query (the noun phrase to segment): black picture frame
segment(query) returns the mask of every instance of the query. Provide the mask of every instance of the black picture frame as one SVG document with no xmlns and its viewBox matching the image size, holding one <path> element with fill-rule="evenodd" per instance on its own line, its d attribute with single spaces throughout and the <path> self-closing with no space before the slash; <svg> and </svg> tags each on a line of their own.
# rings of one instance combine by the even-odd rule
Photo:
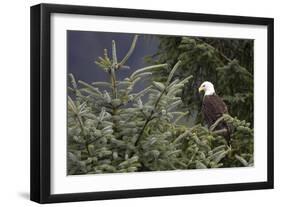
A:
<svg viewBox="0 0 281 207">
<path fill-rule="evenodd" d="M 31 7 L 31 101 L 31 147 L 30 158 L 31 162 L 30 187 L 30 199 L 35 202 L 44 203 L 80 201 L 140 197 L 203 193 L 231 191 L 251 190 L 260 189 L 271 189 L 274 185 L 274 149 L 273 145 L 274 119 L 273 97 L 274 91 L 273 51 L 274 39 L 274 19 L 268 18 L 220 15 L 187 13 L 160 11 L 111 8 L 49 4 L 40 4 Z M 50 36 L 51 28 L 50 15 L 53 13 L 60 13 L 122 17 L 145 18 L 169 20 L 176 20 L 213 23 L 225 23 L 255 25 L 262 25 L 267 26 L 267 47 L 267 73 L 268 77 L 267 88 L 268 97 L 267 98 L 268 109 L 267 125 L 268 129 L 267 134 L 267 181 L 263 182 L 255 182 L 231 184 L 208 185 L 198 186 L 176 187 L 145 189 L 115 191 L 78 193 L 70 194 L 51 194 L 50 173 L 51 167 L 50 156 L 51 142 L 50 144 L 51 116 L 50 111 L 51 103 L 51 85 L 50 81 L 51 77 L 50 64 Z"/>
</svg>

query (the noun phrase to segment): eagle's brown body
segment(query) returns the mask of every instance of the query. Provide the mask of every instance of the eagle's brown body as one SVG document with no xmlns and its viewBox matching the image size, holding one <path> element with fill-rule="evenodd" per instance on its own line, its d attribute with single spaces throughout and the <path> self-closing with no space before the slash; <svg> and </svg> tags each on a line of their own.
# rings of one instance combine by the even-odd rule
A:
<svg viewBox="0 0 281 207">
<path fill-rule="evenodd" d="M 224 114 L 227 114 L 228 112 L 227 106 L 226 105 L 220 97 L 215 94 L 211 95 L 205 95 L 203 99 L 202 108 L 202 112 L 205 120 L 209 128 L 210 127 Z M 226 122 L 225 121 L 221 121 L 216 127 L 215 130 L 217 130 L 226 129 L 226 133 L 224 135 L 227 141 L 229 142 L 230 138 L 230 130 Z"/>
<path fill-rule="evenodd" d="M 221 117 L 224 114 L 228 113 L 228 110 L 226 105 L 220 97 L 215 94 L 213 95 L 208 95 L 204 96 L 202 106 L 202 110 L 204 117 L 205 120 L 208 126 L 209 127 L 215 123 L 217 119 Z"/>
</svg>

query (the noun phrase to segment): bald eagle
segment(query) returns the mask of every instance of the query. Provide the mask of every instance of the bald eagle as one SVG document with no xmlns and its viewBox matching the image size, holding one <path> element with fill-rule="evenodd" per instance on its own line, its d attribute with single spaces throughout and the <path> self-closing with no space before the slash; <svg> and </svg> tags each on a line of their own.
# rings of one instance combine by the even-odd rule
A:
<svg viewBox="0 0 281 207">
<path fill-rule="evenodd" d="M 201 84 L 201 85 L 198 90 L 199 92 L 204 91 L 204 95 L 202 105 L 202 112 L 204 119 L 207 124 L 209 128 L 224 114 L 228 114 L 228 110 L 226 105 L 222 99 L 215 93 L 214 85 L 210 82 L 206 81 Z M 223 135 L 229 145 L 230 139 L 230 128 L 226 122 L 222 121 L 216 126 L 215 130 L 221 130 L 225 129 L 225 131 Z"/>
</svg>

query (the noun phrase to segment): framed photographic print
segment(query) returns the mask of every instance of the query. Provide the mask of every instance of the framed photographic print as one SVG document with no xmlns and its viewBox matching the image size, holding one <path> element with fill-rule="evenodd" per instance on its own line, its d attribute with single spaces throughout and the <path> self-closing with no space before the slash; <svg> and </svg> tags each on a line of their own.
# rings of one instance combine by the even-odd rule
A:
<svg viewBox="0 0 281 207">
<path fill-rule="evenodd" d="M 269 18 L 234 16 L 125 9 L 46 4 L 31 6 L 31 200 L 42 203 L 126 198 L 261 189 L 273 189 L 273 19 Z"/>
</svg>

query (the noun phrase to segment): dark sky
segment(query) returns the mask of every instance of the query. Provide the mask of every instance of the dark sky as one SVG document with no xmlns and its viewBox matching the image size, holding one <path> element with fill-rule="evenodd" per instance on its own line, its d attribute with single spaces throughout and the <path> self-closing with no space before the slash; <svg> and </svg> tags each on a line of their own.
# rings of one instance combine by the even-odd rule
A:
<svg viewBox="0 0 281 207">
<path fill-rule="evenodd" d="M 118 61 L 122 60 L 125 55 L 129 49 L 134 36 L 134 34 L 120 33 L 99 32 L 85 31 L 68 31 L 67 34 L 67 57 L 68 73 L 74 74 L 76 80 L 82 80 L 86 82 L 91 83 L 95 81 L 107 81 L 108 77 L 106 73 L 95 64 L 95 60 L 97 60 L 99 56 L 103 56 L 104 48 L 107 48 L 109 56 L 111 57 L 111 50 L 112 40 L 115 40 L 116 44 Z M 159 42 L 155 36 L 140 35 L 137 42 L 136 47 L 132 55 L 128 61 L 127 61 L 126 65 L 130 66 L 130 69 L 120 69 L 117 75 L 119 80 L 127 77 L 137 69 L 141 68 L 147 65 L 143 59 L 145 56 L 154 54 L 157 50 Z"/>
</svg>

